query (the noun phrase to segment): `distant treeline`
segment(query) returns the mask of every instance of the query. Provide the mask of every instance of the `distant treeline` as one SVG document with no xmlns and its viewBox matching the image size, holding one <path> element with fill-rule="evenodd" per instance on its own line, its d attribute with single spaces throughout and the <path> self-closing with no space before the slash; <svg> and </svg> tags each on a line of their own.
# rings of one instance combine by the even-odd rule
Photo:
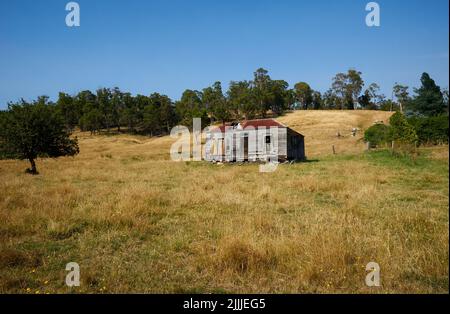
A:
<svg viewBox="0 0 450 314">
<path fill-rule="evenodd" d="M 173 126 L 179 124 L 191 126 L 193 117 L 200 117 L 205 125 L 214 122 L 224 122 L 281 115 L 287 110 L 330 109 L 365 109 L 407 112 L 416 116 L 448 114 L 448 90 L 442 91 L 425 72 L 422 76 L 422 88 L 414 89 L 415 95 L 411 98 L 407 86 L 395 84 L 392 94 L 396 100 L 388 99 L 380 93 L 380 87 L 374 82 L 366 88 L 360 72 L 352 69 L 345 73 L 339 73 L 333 78 L 331 88 L 323 94 L 314 90 L 305 82 L 299 82 L 289 89 L 289 84 L 283 80 L 273 80 L 265 69 L 260 68 L 254 72 L 253 80 L 235 81 L 230 82 L 228 90 L 224 93 L 220 82 L 216 82 L 211 86 L 200 90 L 185 90 L 180 100 L 174 101 L 167 96 L 155 93 L 148 96 L 142 95 L 134 96 L 117 88 L 100 88 L 94 93 L 88 90 L 71 95 L 61 92 L 56 102 L 49 102 L 48 96 L 41 96 L 34 102 L 52 106 L 60 113 L 67 127 L 72 129 L 78 126 L 81 130 L 93 132 L 114 130 L 152 135 L 167 134 Z"/>
</svg>

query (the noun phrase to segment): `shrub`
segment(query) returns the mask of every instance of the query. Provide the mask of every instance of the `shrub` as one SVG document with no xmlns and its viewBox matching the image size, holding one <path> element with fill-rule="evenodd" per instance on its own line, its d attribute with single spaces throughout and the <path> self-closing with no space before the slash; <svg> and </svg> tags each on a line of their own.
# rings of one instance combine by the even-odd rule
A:
<svg viewBox="0 0 450 314">
<path fill-rule="evenodd" d="M 440 144 L 448 143 L 449 131 L 449 121 L 447 115 L 440 115 L 442 116 L 424 117 L 414 116 L 408 119 L 408 121 L 414 128 L 417 134 L 418 138 L 418 143 L 422 145 L 427 144 L 435 145 Z"/>
<path fill-rule="evenodd" d="M 367 129 L 364 134 L 364 139 L 365 141 L 370 143 L 371 147 L 375 147 L 388 142 L 389 140 L 389 126 L 388 126 L 384 124 L 375 124 Z"/>
<path fill-rule="evenodd" d="M 399 112 L 394 113 L 389 120 L 390 126 L 390 140 L 404 144 L 413 144 L 417 143 L 418 139 L 417 135 L 413 126 L 409 124 L 407 120 L 403 114 Z"/>
</svg>

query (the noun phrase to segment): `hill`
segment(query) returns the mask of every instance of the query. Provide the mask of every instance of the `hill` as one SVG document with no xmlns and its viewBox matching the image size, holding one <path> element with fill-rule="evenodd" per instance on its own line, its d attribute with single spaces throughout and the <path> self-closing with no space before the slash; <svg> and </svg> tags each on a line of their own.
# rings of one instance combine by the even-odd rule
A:
<svg viewBox="0 0 450 314">
<path fill-rule="evenodd" d="M 305 141 L 306 155 L 309 157 L 314 157 L 332 154 L 332 146 L 334 145 L 337 154 L 343 154 L 358 153 L 365 150 L 365 146 L 362 140 L 365 130 L 372 125 L 376 121 L 388 122 L 392 112 L 381 111 L 361 110 L 299 110 L 287 114 L 277 119 L 279 121 L 299 132 L 305 136 Z M 355 137 L 351 136 L 353 127 L 359 129 Z M 336 133 L 341 133 L 339 139 Z"/>
<path fill-rule="evenodd" d="M 0 289 L 1 293 L 106 293 L 113 292 L 282 293 L 379 293 L 401 292 L 405 293 L 448 292 L 448 146 L 421 148 L 418 158 L 395 158 L 385 151 L 364 152 L 363 144 L 349 134 L 352 127 L 366 128 L 375 120 L 387 120 L 389 112 L 353 112 L 303 111 L 288 114 L 279 119 L 305 135 L 310 162 L 280 165 L 274 173 L 260 173 L 256 164 L 213 164 L 205 162 L 172 162 L 169 157 L 170 137 L 150 138 L 142 136 L 78 134 L 81 152 L 77 157 L 37 160 L 40 175 L 33 176 L 23 173 L 28 161 L 0 160 Z M 70 262 L 80 263 L 81 287 L 71 289 L 65 285 L 65 265 Z M 374 261 L 381 266 L 381 287 L 372 288 L 365 285 L 366 265 Z M 338 155 L 329 157 L 333 143 L 337 149 Z M 337 129 L 344 137 L 336 140 Z"/>
</svg>

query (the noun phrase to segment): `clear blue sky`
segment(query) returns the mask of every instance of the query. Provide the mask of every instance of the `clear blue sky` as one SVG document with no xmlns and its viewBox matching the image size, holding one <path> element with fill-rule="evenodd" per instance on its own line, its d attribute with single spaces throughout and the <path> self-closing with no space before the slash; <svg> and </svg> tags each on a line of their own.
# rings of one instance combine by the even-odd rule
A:
<svg viewBox="0 0 450 314">
<path fill-rule="evenodd" d="M 381 28 L 368 28 L 365 24 L 365 4 L 370 1 L 350 0 L 279 0 L 150 0 L 146 1 L 78 0 L 81 10 L 81 27 L 69 28 L 65 25 L 65 0 L 1 0 L 0 5 L 0 108 L 5 108 L 8 101 L 15 101 L 23 97 L 28 100 L 44 94 L 55 100 L 60 90 L 72 94 L 82 90 L 118 86 L 123 90 L 147 95 L 156 91 L 178 100 L 184 89 L 201 89 L 218 80 L 226 87 L 230 80 L 251 79 L 253 71 L 259 67 L 267 68 L 273 79 L 285 79 L 291 86 L 299 81 L 306 81 L 316 90 L 325 91 L 330 85 L 332 76 L 351 67 L 362 71 L 366 83 L 377 82 L 387 96 L 391 96 L 391 88 L 395 81 L 412 86 L 418 86 L 421 73 L 427 71 L 441 87 L 448 87 L 449 67 L 449 39 L 448 0 L 377 0 L 381 8 Z"/>
</svg>

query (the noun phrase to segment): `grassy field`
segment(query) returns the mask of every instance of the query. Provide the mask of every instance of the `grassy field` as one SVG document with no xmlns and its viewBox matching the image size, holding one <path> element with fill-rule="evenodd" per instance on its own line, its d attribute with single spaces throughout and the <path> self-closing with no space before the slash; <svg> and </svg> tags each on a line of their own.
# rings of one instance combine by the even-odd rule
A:
<svg viewBox="0 0 450 314">
<path fill-rule="evenodd" d="M 24 174 L 27 161 L 0 160 L 0 293 L 112 293 L 116 292 L 283 293 L 448 293 L 449 277 L 448 261 L 449 245 L 448 147 L 423 148 L 416 159 L 393 157 L 386 151 L 365 152 L 361 139 L 362 131 L 376 120 L 388 121 L 389 113 L 364 111 L 321 112 L 305 111 L 286 115 L 279 119 L 305 135 L 308 162 L 280 165 L 275 173 L 258 173 L 258 165 L 219 165 L 202 162 L 172 162 L 169 158 L 169 148 L 173 140 L 167 137 L 153 138 L 125 135 L 91 136 L 87 133 L 78 133 L 81 153 L 74 158 L 38 159 L 39 176 Z M 73 289 L 65 286 L 65 264 L 73 261 L 79 263 L 81 270 L 81 286 Z M 381 288 L 365 286 L 366 264 L 373 261 L 381 266 Z M 353 126 L 362 129 L 355 138 L 349 135 Z M 336 147 L 337 155 L 332 155 L 331 145 Z M 335 138 L 338 130 L 344 137 Z"/>
</svg>

